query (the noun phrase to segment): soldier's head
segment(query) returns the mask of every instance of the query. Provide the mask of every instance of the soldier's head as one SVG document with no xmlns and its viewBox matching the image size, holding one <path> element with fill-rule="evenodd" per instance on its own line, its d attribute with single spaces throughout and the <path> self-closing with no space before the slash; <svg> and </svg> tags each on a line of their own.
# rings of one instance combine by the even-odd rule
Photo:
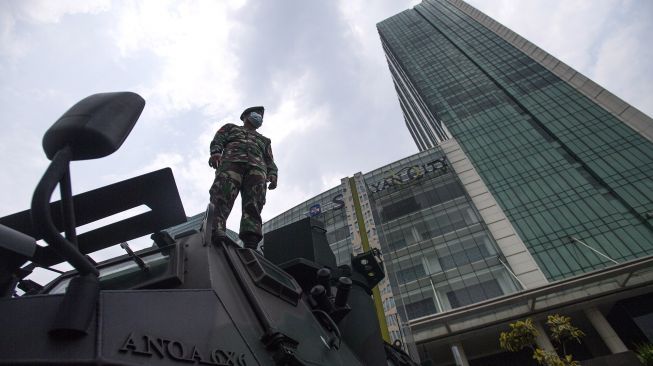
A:
<svg viewBox="0 0 653 366">
<path fill-rule="evenodd" d="M 244 110 L 241 115 L 240 118 L 247 127 L 248 123 L 252 128 L 257 129 L 262 125 L 264 112 L 264 106 L 257 106 L 255 107 L 251 107 Z"/>
</svg>

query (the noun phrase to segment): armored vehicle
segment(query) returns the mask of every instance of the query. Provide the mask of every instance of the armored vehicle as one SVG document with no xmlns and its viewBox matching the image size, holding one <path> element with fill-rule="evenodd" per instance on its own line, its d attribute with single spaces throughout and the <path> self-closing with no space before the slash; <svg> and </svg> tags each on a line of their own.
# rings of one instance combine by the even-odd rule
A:
<svg viewBox="0 0 653 366">
<path fill-rule="evenodd" d="M 170 168 L 163 169 L 77 195 L 71 193 L 70 161 L 101 158 L 116 151 L 128 136 L 146 103 L 137 93 L 121 92 L 90 95 L 72 107 L 46 132 L 42 145 L 51 163 L 35 189 L 30 210 L 0 218 L 0 364 L 23 365 L 236 365 L 415 365 L 403 351 L 382 341 L 369 290 L 384 276 L 377 253 L 365 253 L 352 258 L 351 265 L 337 267 L 319 222 L 308 218 L 279 231 L 266 234 L 264 254 L 241 247 L 229 239 L 214 244 L 210 235 L 214 207 L 209 204 L 199 225 L 182 230 L 165 230 L 171 227 L 181 228 L 187 220 Z M 26 278 L 37 267 L 49 269 L 65 261 L 74 267 L 43 286 Z M 147 212 L 79 234 L 77 228 L 140 206 L 147 206 Z M 97 263 L 87 254 L 120 244 L 126 254 Z M 134 252 L 127 241 L 150 235 L 153 246 Z M 62 200 L 49 202 L 58 185 Z"/>
</svg>

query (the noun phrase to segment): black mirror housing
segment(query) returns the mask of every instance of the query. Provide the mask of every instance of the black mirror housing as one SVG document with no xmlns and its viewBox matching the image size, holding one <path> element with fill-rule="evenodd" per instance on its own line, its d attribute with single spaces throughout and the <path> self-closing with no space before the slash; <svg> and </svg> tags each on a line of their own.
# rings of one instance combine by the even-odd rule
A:
<svg viewBox="0 0 653 366">
<path fill-rule="evenodd" d="M 115 152 L 122 144 L 131 131 L 139 117 L 145 105 L 145 100 L 137 94 L 132 92 L 112 92 L 95 94 L 85 98 L 77 103 L 61 116 L 46 132 L 43 139 L 43 148 L 48 158 L 52 159 L 57 152 L 66 146 L 70 147 L 72 154 L 72 160 L 84 160 L 101 158 Z"/>
</svg>

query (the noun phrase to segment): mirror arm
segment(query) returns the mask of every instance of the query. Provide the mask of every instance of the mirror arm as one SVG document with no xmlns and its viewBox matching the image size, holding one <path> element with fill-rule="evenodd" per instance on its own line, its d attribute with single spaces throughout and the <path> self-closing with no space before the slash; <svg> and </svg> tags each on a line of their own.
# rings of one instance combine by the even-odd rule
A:
<svg viewBox="0 0 653 366">
<path fill-rule="evenodd" d="M 69 166 L 65 171 L 59 184 L 62 207 L 62 214 L 64 223 L 65 237 L 74 247 L 78 248 L 76 229 L 76 225 L 72 195 L 70 171 Z"/>
<path fill-rule="evenodd" d="M 31 206 L 32 224 L 46 242 L 50 245 L 81 274 L 92 274 L 96 277 L 99 273 L 96 267 L 77 249 L 75 244 L 61 236 L 53 222 L 50 210 L 50 200 L 56 186 L 61 182 L 62 205 L 63 205 L 66 236 L 76 242 L 73 206 L 70 184 L 69 164 L 72 157 L 71 147 L 67 146 L 57 152 L 53 158 L 51 163 L 37 186 L 34 193 Z"/>
</svg>

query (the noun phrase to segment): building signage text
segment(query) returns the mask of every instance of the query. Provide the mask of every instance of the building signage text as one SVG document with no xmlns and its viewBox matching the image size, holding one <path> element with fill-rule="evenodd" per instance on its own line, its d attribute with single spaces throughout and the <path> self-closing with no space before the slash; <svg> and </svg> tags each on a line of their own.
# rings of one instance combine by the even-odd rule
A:
<svg viewBox="0 0 653 366">
<path fill-rule="evenodd" d="M 406 167 L 398 171 L 375 183 L 368 184 L 368 188 L 372 193 L 376 193 L 388 188 L 405 184 L 421 178 L 429 173 L 436 172 L 446 172 L 448 164 L 445 156 L 422 165 L 415 165 L 408 167 Z"/>
<path fill-rule="evenodd" d="M 344 207 L 343 193 L 339 193 L 333 197 L 330 202 L 323 204 L 317 203 L 312 205 L 309 209 L 309 211 L 304 213 L 304 215 L 311 216 L 316 216 L 327 211 L 340 209 Z"/>
</svg>

